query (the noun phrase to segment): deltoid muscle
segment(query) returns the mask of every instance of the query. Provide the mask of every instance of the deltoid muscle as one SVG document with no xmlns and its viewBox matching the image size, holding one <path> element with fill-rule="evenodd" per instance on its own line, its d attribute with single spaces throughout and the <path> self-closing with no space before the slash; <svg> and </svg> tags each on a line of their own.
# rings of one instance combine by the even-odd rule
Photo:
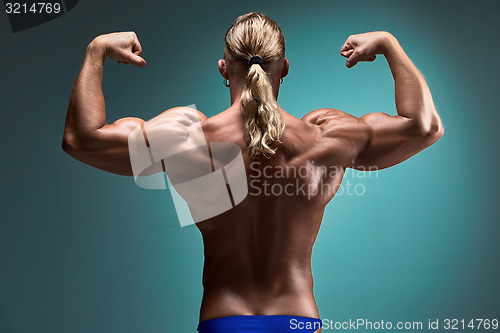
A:
<svg viewBox="0 0 500 333">
<path fill-rule="evenodd" d="M 181 226 L 199 222 L 210 218 L 229 210 L 240 203 L 248 195 L 248 189 L 245 168 L 241 151 L 238 145 L 228 142 L 210 142 L 210 150 L 205 138 L 197 110 L 189 107 L 182 107 L 170 111 L 152 119 L 135 129 L 129 137 L 129 150 L 131 163 L 135 181 L 138 186 L 149 189 L 170 189 L 179 218 Z"/>
</svg>

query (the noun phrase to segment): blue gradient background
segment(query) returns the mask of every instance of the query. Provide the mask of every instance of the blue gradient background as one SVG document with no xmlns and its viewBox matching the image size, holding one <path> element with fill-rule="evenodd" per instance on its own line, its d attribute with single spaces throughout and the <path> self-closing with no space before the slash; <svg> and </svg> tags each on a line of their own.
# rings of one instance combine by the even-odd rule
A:
<svg viewBox="0 0 500 333">
<path fill-rule="evenodd" d="M 201 279 L 203 256 L 201 237 L 195 226 L 179 228 L 169 192 L 139 189 L 131 178 L 109 174 L 85 165 L 64 154 L 60 147 L 67 103 L 88 43 L 98 34 L 132 29 L 138 34 L 148 65 L 143 70 L 106 61 L 104 83 L 108 122 L 130 115 L 148 119 L 173 106 L 194 104 L 209 117 L 229 106 L 229 95 L 215 64 L 221 56 L 225 31 L 237 16 L 249 11 L 263 11 L 279 23 L 286 37 L 290 71 L 281 88 L 279 104 L 298 118 L 318 107 L 334 107 L 358 116 L 375 110 L 395 114 L 392 78 L 383 56 L 370 64 L 362 63 L 349 71 L 338 51 L 349 34 L 386 29 L 395 35 L 428 82 L 445 126 L 445 136 L 428 150 L 397 166 L 372 175 L 350 172 L 345 179 L 365 186 L 364 196 L 340 195 L 329 204 L 313 255 L 315 291 L 322 318 L 342 321 L 361 317 L 373 321 L 423 321 L 448 318 L 500 318 L 500 249 L 499 178 L 497 170 L 499 133 L 498 97 L 500 70 L 498 59 L 499 3 L 494 1 L 461 2 L 457 1 L 288 1 L 284 2 L 256 1 L 130 1 L 102 2 L 82 0 L 72 11 L 46 24 L 15 34 L 11 33 L 6 14 L 0 14 L 1 132 L 0 316 L 0 332 L 195 332 L 202 292 Z"/>
</svg>

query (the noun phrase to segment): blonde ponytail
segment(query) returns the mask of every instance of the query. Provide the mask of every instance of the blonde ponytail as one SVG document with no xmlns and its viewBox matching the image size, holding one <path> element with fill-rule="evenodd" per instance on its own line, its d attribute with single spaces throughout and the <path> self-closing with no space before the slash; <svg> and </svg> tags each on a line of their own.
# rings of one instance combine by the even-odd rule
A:
<svg viewBox="0 0 500 333">
<path fill-rule="evenodd" d="M 264 69 L 269 64 L 284 58 L 285 48 L 284 37 L 277 23 L 261 13 L 249 13 L 239 17 L 225 35 L 225 49 L 235 58 L 247 62 L 253 57 L 259 57 L 259 63 L 250 63 L 244 89 L 241 98 L 241 103 L 244 125 L 244 137 L 247 144 L 247 149 L 252 157 L 256 157 L 262 154 L 267 157 L 274 155 L 277 148 L 271 145 L 276 142 L 280 142 L 285 126 L 284 118 L 274 96 L 268 76 Z"/>
<path fill-rule="evenodd" d="M 244 119 L 244 136 L 248 146 L 247 148 L 252 157 L 257 157 L 261 152 L 265 156 L 273 156 L 277 148 L 271 148 L 271 144 L 276 141 L 279 141 L 283 133 L 285 125 L 283 116 L 273 95 L 271 86 L 267 75 L 260 64 L 253 64 L 250 68 L 246 80 L 246 86 L 241 97 L 241 103 Z"/>
</svg>

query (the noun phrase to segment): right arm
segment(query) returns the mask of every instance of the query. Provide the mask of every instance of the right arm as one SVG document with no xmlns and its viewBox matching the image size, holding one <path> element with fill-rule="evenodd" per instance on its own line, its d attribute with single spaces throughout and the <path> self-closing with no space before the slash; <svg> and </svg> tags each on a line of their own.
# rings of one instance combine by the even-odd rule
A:
<svg viewBox="0 0 500 333">
<path fill-rule="evenodd" d="M 109 57 L 123 64 L 132 63 L 139 67 L 144 67 L 146 63 L 140 56 L 143 50 L 134 32 L 119 32 L 98 36 L 88 45 L 84 61 L 77 79 L 73 87 L 68 107 L 62 145 L 63 150 L 71 156 L 80 161 L 97 168 L 120 175 L 132 175 L 128 146 L 128 138 L 135 128 L 142 125 L 144 121 L 140 118 L 130 117 L 121 118 L 111 124 L 106 123 L 105 102 L 102 87 L 103 72 L 105 59 Z"/>
<path fill-rule="evenodd" d="M 403 50 L 394 36 L 386 32 L 373 32 L 365 34 L 350 36 L 341 50 L 341 55 L 347 58 L 346 66 L 350 68 L 360 61 L 373 61 L 377 54 L 384 54 L 394 78 L 397 115 L 391 116 L 385 113 L 370 113 L 358 118 L 356 129 L 367 140 L 363 140 L 350 167 L 363 170 L 373 167 L 381 169 L 395 165 L 405 160 L 433 144 L 443 135 L 443 126 L 434 105 L 430 91 L 424 79 Z"/>
</svg>

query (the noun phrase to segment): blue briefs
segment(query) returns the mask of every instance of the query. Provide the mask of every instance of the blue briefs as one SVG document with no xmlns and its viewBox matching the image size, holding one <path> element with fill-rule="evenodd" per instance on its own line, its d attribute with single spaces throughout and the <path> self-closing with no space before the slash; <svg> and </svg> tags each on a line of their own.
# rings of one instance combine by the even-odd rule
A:
<svg viewBox="0 0 500 333">
<path fill-rule="evenodd" d="M 319 319 L 299 316 L 277 315 L 239 315 L 212 319 L 200 322 L 198 326 L 199 333 L 289 333 L 293 332 L 308 333 L 312 333 L 321 328 L 323 322 Z"/>
</svg>

